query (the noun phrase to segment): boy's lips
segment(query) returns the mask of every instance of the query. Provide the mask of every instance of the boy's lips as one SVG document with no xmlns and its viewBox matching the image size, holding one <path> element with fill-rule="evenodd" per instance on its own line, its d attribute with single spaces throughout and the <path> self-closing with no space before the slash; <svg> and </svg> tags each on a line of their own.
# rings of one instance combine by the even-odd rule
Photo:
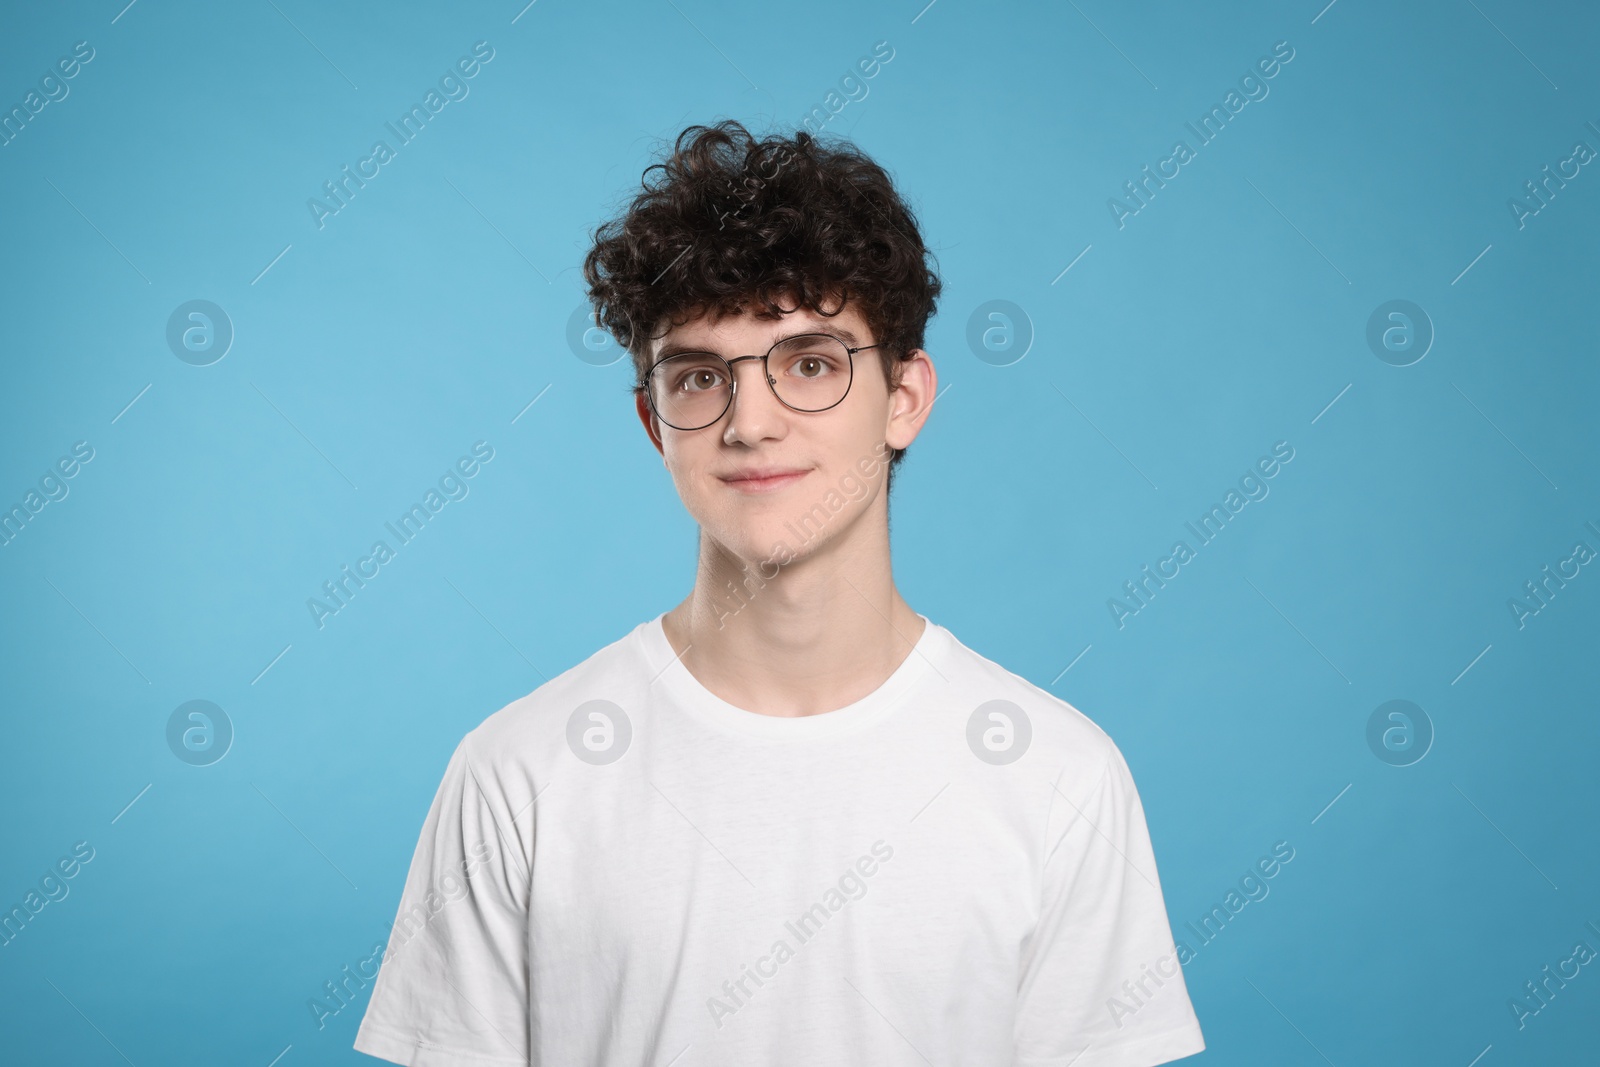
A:
<svg viewBox="0 0 1600 1067">
<path fill-rule="evenodd" d="M 783 488 L 800 480 L 810 472 L 804 469 L 772 467 L 770 468 L 745 468 L 718 477 L 730 487 L 742 492 L 753 493 L 770 492 Z"/>
</svg>

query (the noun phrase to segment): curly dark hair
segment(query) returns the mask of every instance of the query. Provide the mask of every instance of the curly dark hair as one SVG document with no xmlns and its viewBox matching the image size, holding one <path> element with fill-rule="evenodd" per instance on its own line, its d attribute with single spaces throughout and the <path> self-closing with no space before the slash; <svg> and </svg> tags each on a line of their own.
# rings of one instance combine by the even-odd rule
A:
<svg viewBox="0 0 1600 1067">
<path fill-rule="evenodd" d="M 887 384 L 897 389 L 904 359 L 921 346 L 942 287 L 912 211 L 901 198 L 885 170 L 850 142 L 835 137 L 823 142 L 806 131 L 757 139 L 740 123 L 727 119 L 712 126 L 692 125 L 679 135 L 669 155 L 644 170 L 641 190 L 622 213 L 596 229 L 582 268 L 598 323 L 632 354 L 636 390 L 647 371 L 653 330 L 665 323 L 678 326 L 701 313 L 735 314 L 747 307 L 767 316 L 804 308 L 825 316 L 837 315 L 852 299 L 875 336 Z M 893 450 L 888 473 L 889 484 L 905 450 Z"/>
</svg>

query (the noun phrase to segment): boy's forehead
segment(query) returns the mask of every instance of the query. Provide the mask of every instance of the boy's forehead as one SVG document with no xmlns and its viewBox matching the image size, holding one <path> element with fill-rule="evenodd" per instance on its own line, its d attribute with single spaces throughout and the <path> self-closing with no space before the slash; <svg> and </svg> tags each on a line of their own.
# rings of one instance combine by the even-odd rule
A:
<svg viewBox="0 0 1600 1067">
<path fill-rule="evenodd" d="M 803 307 L 777 315 L 753 311 L 747 305 L 734 312 L 698 311 L 664 319 L 652 339 L 652 352 L 657 353 L 669 345 L 676 347 L 688 343 L 713 342 L 751 336 L 778 336 L 811 329 L 836 335 L 852 345 L 864 343 L 871 331 L 855 305 L 851 302 L 831 316 Z"/>
</svg>

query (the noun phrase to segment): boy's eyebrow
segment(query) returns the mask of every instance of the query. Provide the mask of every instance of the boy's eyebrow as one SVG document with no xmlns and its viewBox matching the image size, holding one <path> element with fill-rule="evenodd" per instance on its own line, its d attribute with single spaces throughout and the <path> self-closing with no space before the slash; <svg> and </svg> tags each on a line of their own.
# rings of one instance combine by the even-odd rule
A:
<svg viewBox="0 0 1600 1067">
<path fill-rule="evenodd" d="M 861 341 L 854 332 L 845 327 L 807 323 L 800 326 L 792 332 L 784 334 L 779 340 L 792 336 L 815 333 L 829 334 L 840 338 L 848 347 L 857 347 Z M 687 352 L 701 352 L 710 350 L 707 345 L 676 342 L 667 342 L 657 353 L 651 365 L 671 356 Z"/>
</svg>

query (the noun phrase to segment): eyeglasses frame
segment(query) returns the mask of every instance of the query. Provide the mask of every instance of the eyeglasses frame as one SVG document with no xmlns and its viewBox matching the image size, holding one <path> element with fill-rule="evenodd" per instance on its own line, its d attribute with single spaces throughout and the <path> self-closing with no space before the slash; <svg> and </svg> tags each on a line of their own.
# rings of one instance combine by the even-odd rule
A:
<svg viewBox="0 0 1600 1067">
<path fill-rule="evenodd" d="M 855 352 L 882 347 L 881 343 L 851 347 L 836 335 L 813 330 L 780 338 L 762 355 L 746 354 L 729 359 L 709 350 L 689 350 L 678 352 L 659 360 L 648 369 L 635 388 L 643 391 L 653 414 L 665 425 L 684 432 L 696 432 L 717 424 L 731 409 L 738 390 L 738 380 L 732 369 L 735 363 L 757 359 L 762 361 L 763 375 L 774 398 L 791 410 L 805 414 L 813 414 L 833 409 L 847 398 L 853 385 Z M 840 399 L 824 408 L 810 410 L 793 407 L 778 394 L 767 361 L 777 347 L 803 337 L 824 337 L 836 342 L 846 351 L 850 369 L 850 378 Z M 648 382 L 656 369 L 670 360 L 686 355 L 710 355 L 720 360 L 728 367 L 730 387 L 726 405 L 716 417 L 701 426 L 690 428 L 679 427 L 667 420 L 656 407 Z"/>
</svg>

